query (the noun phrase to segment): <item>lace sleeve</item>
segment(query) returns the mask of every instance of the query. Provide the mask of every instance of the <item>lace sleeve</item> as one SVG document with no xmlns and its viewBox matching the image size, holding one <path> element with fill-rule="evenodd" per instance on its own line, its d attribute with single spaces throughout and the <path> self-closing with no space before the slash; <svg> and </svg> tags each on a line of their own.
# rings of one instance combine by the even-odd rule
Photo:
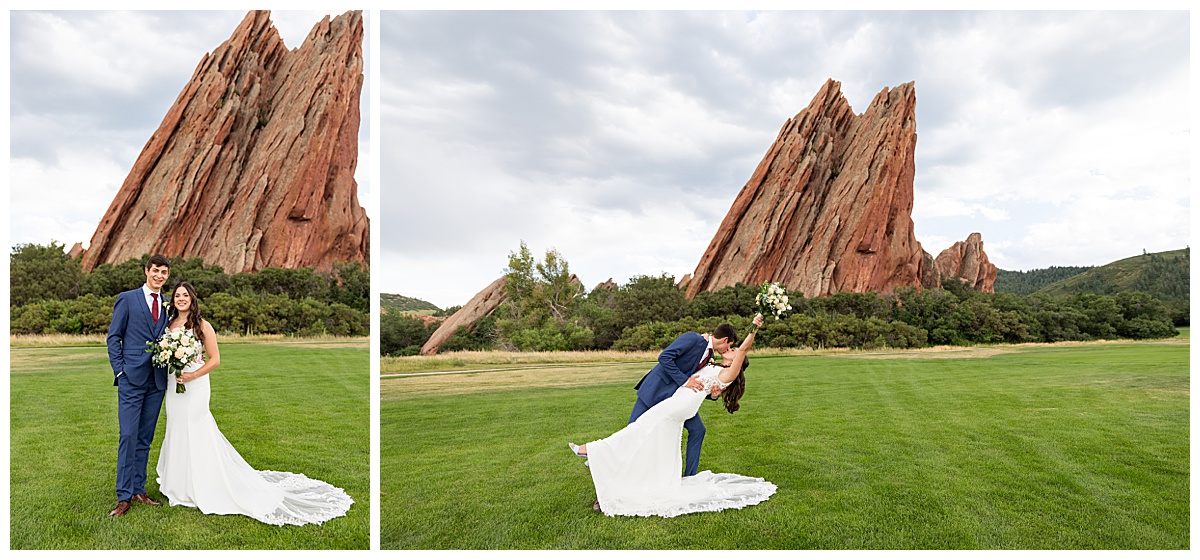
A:
<svg viewBox="0 0 1200 560">
<path fill-rule="evenodd" d="M 719 379 L 719 372 L 722 370 L 717 366 L 710 366 L 712 369 L 699 377 L 703 384 L 704 390 L 711 393 L 714 387 L 723 390 L 728 387 L 730 383 L 721 382 Z"/>
</svg>

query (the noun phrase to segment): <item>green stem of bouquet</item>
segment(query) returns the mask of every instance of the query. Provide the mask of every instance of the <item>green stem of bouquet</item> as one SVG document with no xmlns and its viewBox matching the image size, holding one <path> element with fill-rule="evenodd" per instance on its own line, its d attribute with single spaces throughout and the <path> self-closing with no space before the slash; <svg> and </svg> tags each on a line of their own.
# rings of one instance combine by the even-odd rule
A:
<svg viewBox="0 0 1200 560">
<path fill-rule="evenodd" d="M 170 373 L 175 376 L 177 381 L 176 386 L 176 393 L 181 394 L 186 392 L 186 388 L 184 383 L 179 380 L 182 374 L 182 370 L 178 370 L 174 368 L 170 368 Z"/>
</svg>

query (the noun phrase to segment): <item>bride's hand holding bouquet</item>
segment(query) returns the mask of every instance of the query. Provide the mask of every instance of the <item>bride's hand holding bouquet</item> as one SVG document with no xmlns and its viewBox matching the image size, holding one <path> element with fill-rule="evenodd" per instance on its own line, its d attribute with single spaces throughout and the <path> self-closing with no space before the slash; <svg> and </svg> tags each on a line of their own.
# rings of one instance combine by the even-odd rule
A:
<svg viewBox="0 0 1200 560">
<path fill-rule="evenodd" d="M 773 315 L 779 320 L 784 312 L 792 311 L 792 307 L 789 303 L 789 299 L 783 286 L 779 283 L 764 282 L 761 286 L 761 292 L 757 294 L 755 302 L 760 314 L 755 319 L 755 330 L 763 324 L 763 316 L 768 315 Z"/>
<path fill-rule="evenodd" d="M 202 350 L 202 345 L 200 341 L 195 335 L 183 328 L 166 331 L 155 343 L 149 343 L 147 351 L 152 353 L 152 362 L 157 367 L 166 367 L 170 373 L 177 378 L 176 393 L 186 393 L 186 388 L 181 378 L 183 369 L 200 358 Z"/>
</svg>

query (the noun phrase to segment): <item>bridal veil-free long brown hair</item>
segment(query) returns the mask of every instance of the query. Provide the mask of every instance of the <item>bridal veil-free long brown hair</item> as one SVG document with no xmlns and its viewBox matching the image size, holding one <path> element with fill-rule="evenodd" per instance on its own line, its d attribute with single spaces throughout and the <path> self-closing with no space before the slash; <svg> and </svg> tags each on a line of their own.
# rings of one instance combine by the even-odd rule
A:
<svg viewBox="0 0 1200 560">
<path fill-rule="evenodd" d="M 748 356 L 743 357 L 742 367 L 737 376 L 721 394 L 725 408 L 731 414 L 737 411 L 740 407 L 738 402 L 745 392 L 745 380 L 744 371 L 748 368 L 749 362 Z"/>
<path fill-rule="evenodd" d="M 178 317 L 179 312 L 174 305 L 174 294 L 181 288 L 185 289 L 191 301 L 188 316 L 184 323 L 184 327 L 192 331 L 203 344 L 205 344 L 204 335 L 203 331 L 201 327 L 203 320 L 200 307 L 200 300 L 194 287 L 188 282 L 178 282 L 172 291 L 170 310 L 168 316 L 170 322 Z"/>
</svg>

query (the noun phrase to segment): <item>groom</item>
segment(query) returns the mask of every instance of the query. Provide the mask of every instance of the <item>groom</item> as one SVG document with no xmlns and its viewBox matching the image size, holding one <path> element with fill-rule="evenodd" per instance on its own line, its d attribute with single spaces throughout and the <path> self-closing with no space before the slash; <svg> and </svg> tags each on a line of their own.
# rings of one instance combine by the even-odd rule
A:
<svg viewBox="0 0 1200 560">
<path fill-rule="evenodd" d="M 736 341 L 736 332 L 730 324 L 721 324 L 711 335 L 692 332 L 685 333 L 676 338 L 658 357 L 658 364 L 635 386 L 637 397 L 629 421 L 633 422 L 651 407 L 669 397 L 680 387 L 685 385 L 696 390 L 702 389 L 701 382 L 690 380 L 691 376 L 708 364 L 714 353 L 726 354 Z M 705 433 L 705 428 L 698 413 L 683 423 L 688 433 L 684 476 L 694 476 L 698 471 L 700 451 Z"/>
<path fill-rule="evenodd" d="M 107 337 L 107 346 L 118 396 L 119 439 L 116 481 L 117 506 L 108 514 L 110 518 L 122 516 L 129 510 L 132 502 L 157 506 L 162 505 L 148 497 L 145 488 L 148 457 L 167 384 L 165 368 L 154 367 L 146 344 L 155 341 L 165 332 L 168 321 L 161 291 L 169 275 L 169 260 L 161 255 L 153 255 L 144 267 L 146 281 L 142 287 L 119 294 L 115 302 L 112 320 Z"/>
</svg>

